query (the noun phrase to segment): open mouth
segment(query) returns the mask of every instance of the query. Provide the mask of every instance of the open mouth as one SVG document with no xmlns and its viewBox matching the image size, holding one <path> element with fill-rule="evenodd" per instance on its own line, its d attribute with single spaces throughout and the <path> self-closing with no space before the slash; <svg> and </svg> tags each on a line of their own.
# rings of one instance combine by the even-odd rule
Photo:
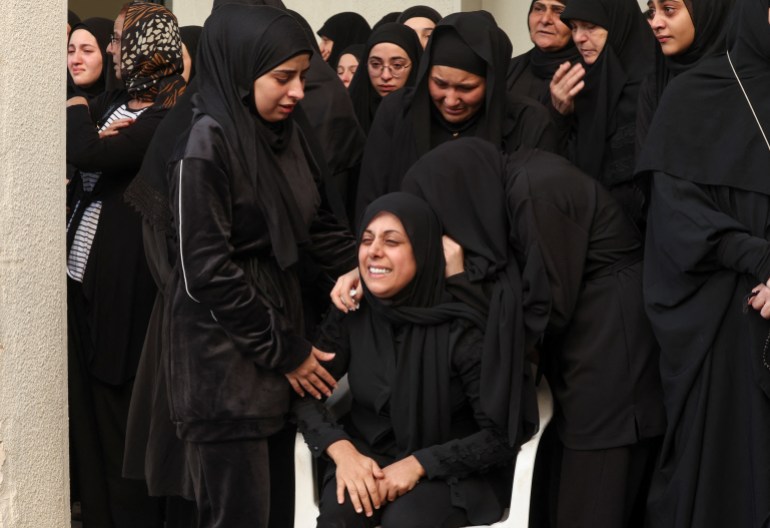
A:
<svg viewBox="0 0 770 528">
<path fill-rule="evenodd" d="M 388 268 L 370 266 L 367 268 L 370 275 L 374 277 L 381 276 L 383 276 L 391 273 L 393 271 L 392 270 Z"/>
</svg>

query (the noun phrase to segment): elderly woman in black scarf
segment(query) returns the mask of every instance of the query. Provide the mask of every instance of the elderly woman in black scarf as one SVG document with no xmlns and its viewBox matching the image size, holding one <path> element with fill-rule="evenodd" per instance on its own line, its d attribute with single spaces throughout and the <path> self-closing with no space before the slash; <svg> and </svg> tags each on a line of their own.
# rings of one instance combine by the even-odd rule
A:
<svg viewBox="0 0 770 528">
<path fill-rule="evenodd" d="M 317 32 L 321 38 L 319 46 L 322 57 L 332 68 L 336 68 L 339 58 L 343 50 L 353 44 L 361 44 L 366 42 L 372 31 L 368 23 L 360 14 L 353 12 L 344 12 L 336 14 L 329 18 Z"/>
<path fill-rule="evenodd" d="M 636 112 L 642 80 L 654 71 L 654 39 L 636 0 L 570 0 L 562 13 L 561 20 L 569 24 L 573 32 L 573 39 L 583 59 L 579 64 L 563 63 L 555 73 L 551 83 L 552 105 L 563 116 L 560 120 L 569 159 L 582 170 L 602 183 L 619 202 L 636 225 L 644 229 L 644 187 L 634 179 L 636 136 Z"/>
<path fill-rule="evenodd" d="M 70 411 L 73 454 L 72 475 L 73 489 L 78 490 L 84 524 L 103 526 L 161 526 L 156 504 L 149 502 L 145 485 L 121 478 L 126 415 L 155 291 L 143 250 L 140 217 L 123 202 L 123 192 L 136 173 L 155 129 L 185 89 L 182 71 L 181 45 L 176 18 L 164 7 L 142 1 L 125 5 L 116 19 L 107 52 L 112 55 L 117 76 L 127 89 L 107 92 L 92 99 L 73 97 L 67 101 L 67 161 L 78 169 L 69 185 L 68 204 L 71 212 L 67 224 L 67 256 L 70 377 Z M 150 42 L 147 36 L 161 34 Z"/>
<path fill-rule="evenodd" d="M 417 36 L 409 27 L 395 23 L 387 23 L 375 30 L 367 41 L 362 58 L 362 62 L 350 84 L 349 92 L 358 121 L 365 133 L 368 133 L 377 110 L 383 98 L 401 88 L 414 85 L 422 52 Z"/>
<path fill-rule="evenodd" d="M 547 111 L 533 101 L 520 99 L 507 94 L 505 80 L 511 53 L 511 42 L 487 11 L 450 14 L 436 26 L 420 65 L 416 86 L 391 95 L 382 102 L 369 134 L 362 164 L 356 207 L 359 213 L 375 198 L 385 193 L 400 189 L 402 178 L 410 166 L 423 154 L 440 144 L 461 137 L 471 136 L 487 139 L 503 150 L 510 152 L 524 146 L 556 150 L 556 136 Z"/>
<path fill-rule="evenodd" d="M 427 46 L 427 43 L 433 31 L 442 18 L 439 12 L 430 7 L 421 5 L 408 8 L 398 15 L 396 22 L 410 27 L 417 34 L 420 43 L 423 49 Z"/>
<path fill-rule="evenodd" d="M 566 61 L 573 62 L 580 56 L 571 38 L 571 29 L 560 18 L 568 0 L 532 0 L 528 15 L 528 29 L 534 48 L 527 52 L 511 59 L 507 81 L 509 90 L 513 93 L 530 97 L 549 107 L 551 102 L 550 83 L 556 70 Z"/>
<path fill-rule="evenodd" d="M 736 0 L 728 25 L 727 52 L 714 55 L 671 81 L 662 98 L 639 161 L 639 168 L 653 174 L 645 257 L 645 301 L 655 334 L 661 345 L 661 370 L 668 423 L 659 469 L 651 489 L 649 508 L 652 525 L 662 527 L 767 526 L 770 519 L 770 355 L 768 343 L 770 310 L 770 188 L 767 171 L 770 164 L 770 99 L 766 96 L 770 80 L 770 25 L 768 0 Z"/>
<path fill-rule="evenodd" d="M 734 0 L 649 0 L 647 16 L 654 34 L 660 45 L 656 49 L 656 71 L 645 79 L 640 90 L 636 129 L 637 143 L 637 152 L 641 149 L 664 89 L 674 77 L 694 67 L 704 58 L 717 53 L 721 53 L 725 50 L 726 24 Z"/>
<path fill-rule="evenodd" d="M 505 425 L 489 412 L 482 375 L 484 317 L 468 305 L 453 300 L 447 291 L 441 224 L 425 202 L 405 193 L 392 193 L 370 204 L 361 222 L 358 258 L 367 303 L 359 311 L 345 315 L 335 311 L 327 320 L 319 344 L 337 352 L 332 366 L 337 376 L 348 373 L 353 400 L 350 418 L 343 427 L 331 420 L 322 402 L 308 398 L 295 402 L 294 409 L 311 450 L 316 454 L 327 453 L 334 463 L 325 477 L 317 527 L 362 526 L 404 527 L 421 526 L 461 527 L 470 524 L 488 524 L 499 520 L 509 495 L 514 450 L 507 438 Z"/>
<path fill-rule="evenodd" d="M 176 258 L 167 286 L 165 333 L 168 339 L 167 383 L 172 421 L 184 445 L 201 527 L 268 526 L 270 487 L 268 438 L 283 429 L 292 391 L 319 397 L 329 393 L 334 381 L 318 361 L 331 358 L 303 338 L 302 296 L 297 275 L 301 248 L 332 274 L 354 264 L 354 240 L 344 229 L 325 223 L 318 214 L 321 197 L 317 187 L 318 172 L 302 130 L 293 123 L 292 114 L 304 94 L 304 76 L 309 67 L 312 47 L 300 25 L 287 12 L 269 7 L 228 5 L 217 8 L 206 21 L 198 52 L 197 94 L 192 98 L 194 117 L 185 141 L 180 142 L 169 177 L 171 207 L 178 244 L 173 248 Z"/>
</svg>

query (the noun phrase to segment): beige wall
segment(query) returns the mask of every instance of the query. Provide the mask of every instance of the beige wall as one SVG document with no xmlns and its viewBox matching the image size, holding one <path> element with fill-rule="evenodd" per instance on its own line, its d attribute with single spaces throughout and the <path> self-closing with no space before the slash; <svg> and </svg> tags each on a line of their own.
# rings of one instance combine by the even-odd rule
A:
<svg viewBox="0 0 770 528">
<path fill-rule="evenodd" d="M 4 2 L 0 14 L 0 26 L 15 30 L 0 32 L 0 162 L 0 528 L 64 528 L 69 526 L 69 506 L 65 324 L 64 218 L 65 78 L 65 0 L 38 0 L 34 2 Z"/>
</svg>

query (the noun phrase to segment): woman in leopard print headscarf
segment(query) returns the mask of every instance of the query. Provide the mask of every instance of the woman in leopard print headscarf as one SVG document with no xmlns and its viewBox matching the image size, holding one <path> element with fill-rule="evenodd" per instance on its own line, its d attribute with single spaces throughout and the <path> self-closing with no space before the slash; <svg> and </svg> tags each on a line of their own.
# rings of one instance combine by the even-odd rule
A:
<svg viewBox="0 0 770 528">
<path fill-rule="evenodd" d="M 69 367 L 72 500 L 81 502 L 83 526 L 138 527 L 163 527 L 158 499 L 150 499 L 143 481 L 123 479 L 121 475 L 128 409 L 139 360 L 156 291 L 144 252 L 140 216 L 123 201 L 123 193 L 138 171 L 155 129 L 185 90 L 181 43 L 176 17 L 164 7 L 146 2 L 133 2 L 125 5 L 116 19 L 107 52 L 112 55 L 116 76 L 124 82 L 125 89 L 108 91 L 88 101 L 74 96 L 67 103 L 67 161 L 77 169 L 68 187 L 67 262 L 68 288 Z"/>
</svg>

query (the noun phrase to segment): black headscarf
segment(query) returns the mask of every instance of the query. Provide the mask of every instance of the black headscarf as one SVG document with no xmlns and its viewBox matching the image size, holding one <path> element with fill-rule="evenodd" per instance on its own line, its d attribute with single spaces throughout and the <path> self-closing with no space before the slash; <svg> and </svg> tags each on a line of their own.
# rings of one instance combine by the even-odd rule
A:
<svg viewBox="0 0 770 528">
<path fill-rule="evenodd" d="M 95 37 L 102 59 L 102 70 L 101 74 L 95 83 L 88 87 L 81 87 L 74 84 L 74 80 L 68 74 L 68 98 L 77 95 L 89 98 L 93 97 L 106 90 L 109 78 L 112 82 L 116 81 L 112 59 L 112 55 L 107 53 L 106 49 L 109 44 L 109 37 L 113 30 L 113 21 L 103 18 L 95 17 L 97 18 L 91 18 L 73 25 L 70 33 L 70 40 L 75 30 L 85 30 Z"/>
<path fill-rule="evenodd" d="M 544 81 L 544 88 L 538 93 L 523 93 L 543 103 L 550 101 L 550 81 L 560 65 L 567 61 L 573 63 L 580 59 L 580 55 L 575 46 L 574 41 L 570 38 L 564 47 L 555 51 L 545 51 L 535 46 L 528 52 L 512 59 L 508 73 L 508 85 L 511 90 L 518 79 L 526 70 L 530 70 L 537 78 Z M 536 0 L 532 0 L 527 17 L 527 31 L 530 32 L 529 19 Z M 563 4 L 567 5 L 567 0 L 563 0 Z"/>
<path fill-rule="evenodd" d="M 72 27 L 76 24 L 81 22 L 81 20 L 79 16 L 73 11 L 72 10 L 68 10 L 67 23 Z"/>
<path fill-rule="evenodd" d="M 195 67 L 197 51 L 201 33 L 203 28 L 200 26 L 185 26 L 180 28 L 180 35 L 183 43 L 187 49 L 191 59 L 191 68 L 188 83 L 193 79 L 196 73 L 196 69 Z"/>
<path fill-rule="evenodd" d="M 352 44 L 356 44 L 365 43 L 370 35 L 372 30 L 368 23 L 360 14 L 352 12 L 344 12 L 331 16 L 317 32 L 319 36 L 328 38 L 333 41 L 333 45 L 332 50 L 327 62 L 335 68 L 342 50 Z"/>
<path fill-rule="evenodd" d="M 436 24 L 442 19 L 440 13 L 431 7 L 419 5 L 408 8 L 399 15 L 396 21 L 399 23 L 403 24 L 407 21 L 413 18 L 420 17 L 429 19 Z"/>
<path fill-rule="evenodd" d="M 485 65 L 486 92 L 484 106 L 471 118 L 476 124 L 475 136 L 486 139 L 497 145 L 501 144 L 503 135 L 503 123 L 506 118 L 506 73 L 512 50 L 512 45 L 506 34 L 499 28 L 490 14 L 482 11 L 449 14 L 436 26 L 425 50 L 426 59 L 421 61 L 413 99 L 410 108 L 417 144 L 418 156 L 431 149 L 431 122 L 434 118 L 452 130 L 458 125 L 446 123 L 436 111 L 428 89 L 428 82 L 435 55 L 440 54 L 445 57 L 451 57 L 453 53 L 459 58 L 463 47 L 472 51 Z M 451 49 L 444 50 L 445 45 Z"/>
<path fill-rule="evenodd" d="M 367 44 L 353 44 L 344 49 L 341 53 L 340 58 L 346 54 L 350 54 L 354 56 L 358 60 L 359 64 L 365 63 L 366 52 Z M 336 66 L 340 65 L 338 59 L 338 63 Z"/>
<path fill-rule="evenodd" d="M 604 48 L 593 64 L 586 67 L 585 86 L 575 99 L 575 116 L 577 120 L 576 148 L 574 161 L 577 166 L 609 187 L 631 177 L 634 168 L 619 170 L 604 166 L 608 138 L 620 128 L 635 129 L 637 103 L 641 81 L 653 71 L 655 42 L 649 25 L 642 14 L 636 0 L 576 0 L 567 4 L 561 18 L 566 23 L 573 19 L 595 24 L 607 30 L 608 34 Z M 623 145 L 614 145 L 615 150 L 627 152 L 632 160 L 635 148 L 635 135 L 630 133 L 615 140 L 627 143 L 627 148 L 623 149 Z M 604 175 L 603 170 L 610 174 Z"/>
<path fill-rule="evenodd" d="M 396 22 L 401 12 L 391 12 L 385 15 L 372 26 L 372 32 L 384 24 L 392 22 Z"/>
<path fill-rule="evenodd" d="M 307 41 L 304 31 L 291 15 L 277 8 L 230 5 L 217 8 L 206 21 L 198 52 L 198 92 L 192 99 L 195 115 L 209 115 L 220 125 L 230 146 L 238 153 L 242 163 L 241 169 L 253 179 L 260 206 L 266 217 L 273 252 L 278 263 L 284 269 L 297 261 L 297 247 L 309 236 L 292 193 L 277 161 L 277 152 L 286 147 L 293 123 L 291 119 L 278 123 L 267 123 L 253 113 L 253 85 L 255 80 L 276 66 L 300 54 L 311 55 L 312 45 Z"/>
<path fill-rule="evenodd" d="M 369 131 L 377 109 L 382 98 L 372 85 L 367 66 L 368 57 L 373 47 L 383 42 L 392 43 L 402 48 L 406 53 L 411 64 L 405 86 L 412 86 L 415 82 L 422 52 L 422 48 L 415 32 L 408 27 L 397 23 L 387 23 L 375 30 L 367 41 L 359 66 L 351 82 L 348 90 L 359 122 L 365 133 Z"/>
<path fill-rule="evenodd" d="M 281 0 L 214 0 L 212 12 L 220 7 L 227 5 L 263 6 L 270 6 L 283 9 L 286 8 Z"/>
<path fill-rule="evenodd" d="M 659 171 L 700 184 L 726 186 L 770 195 L 770 179 L 768 175 L 770 152 L 757 122 L 732 70 L 726 54 L 720 54 L 705 59 L 696 67 L 673 80 L 664 94 L 652 124 L 637 167 L 638 171 Z M 727 38 L 727 44 L 732 62 L 765 134 L 770 140 L 770 99 L 767 95 L 770 84 L 770 27 L 767 20 L 768 0 L 737 0 L 730 19 Z"/>
<path fill-rule="evenodd" d="M 438 146 L 415 163 L 404 178 L 403 189 L 425 199 L 441 220 L 446 233 L 464 248 L 466 273 L 472 282 L 483 282 L 492 286 L 486 326 L 481 369 L 481 404 L 484 411 L 507 435 L 512 444 L 530 436 L 537 429 L 538 415 L 533 378 L 526 360 L 526 348 L 541 338 L 548 320 L 547 293 L 526 291 L 522 275 L 509 243 L 510 230 L 503 179 L 506 162 L 494 144 L 478 138 L 461 138 Z M 524 314 L 523 305 L 529 308 Z M 538 303 L 530 302 L 537 297 Z"/>
<path fill-rule="evenodd" d="M 378 198 L 366 209 L 358 238 L 360 244 L 363 233 L 374 218 L 384 212 L 392 213 L 401 221 L 411 244 L 417 266 L 416 275 L 406 287 L 390 299 L 377 298 L 362 284 L 366 301 L 361 310 L 349 315 L 352 353 L 362 361 L 352 362 L 349 377 L 353 385 L 358 380 L 367 380 L 366 386 L 355 388 L 355 392 L 369 394 L 382 411 L 388 403 L 395 411 L 391 418 L 397 444 L 405 454 L 450 440 L 452 408 L 449 387 L 453 343 L 452 329 L 454 321 L 462 319 L 479 328 L 483 328 L 483 316 L 464 303 L 454 302 L 445 287 L 441 224 L 433 211 L 423 200 L 407 193 L 392 193 Z M 366 373 L 356 373 L 356 367 L 366 368 Z M 394 339 L 397 328 L 401 337 Z"/>
</svg>

